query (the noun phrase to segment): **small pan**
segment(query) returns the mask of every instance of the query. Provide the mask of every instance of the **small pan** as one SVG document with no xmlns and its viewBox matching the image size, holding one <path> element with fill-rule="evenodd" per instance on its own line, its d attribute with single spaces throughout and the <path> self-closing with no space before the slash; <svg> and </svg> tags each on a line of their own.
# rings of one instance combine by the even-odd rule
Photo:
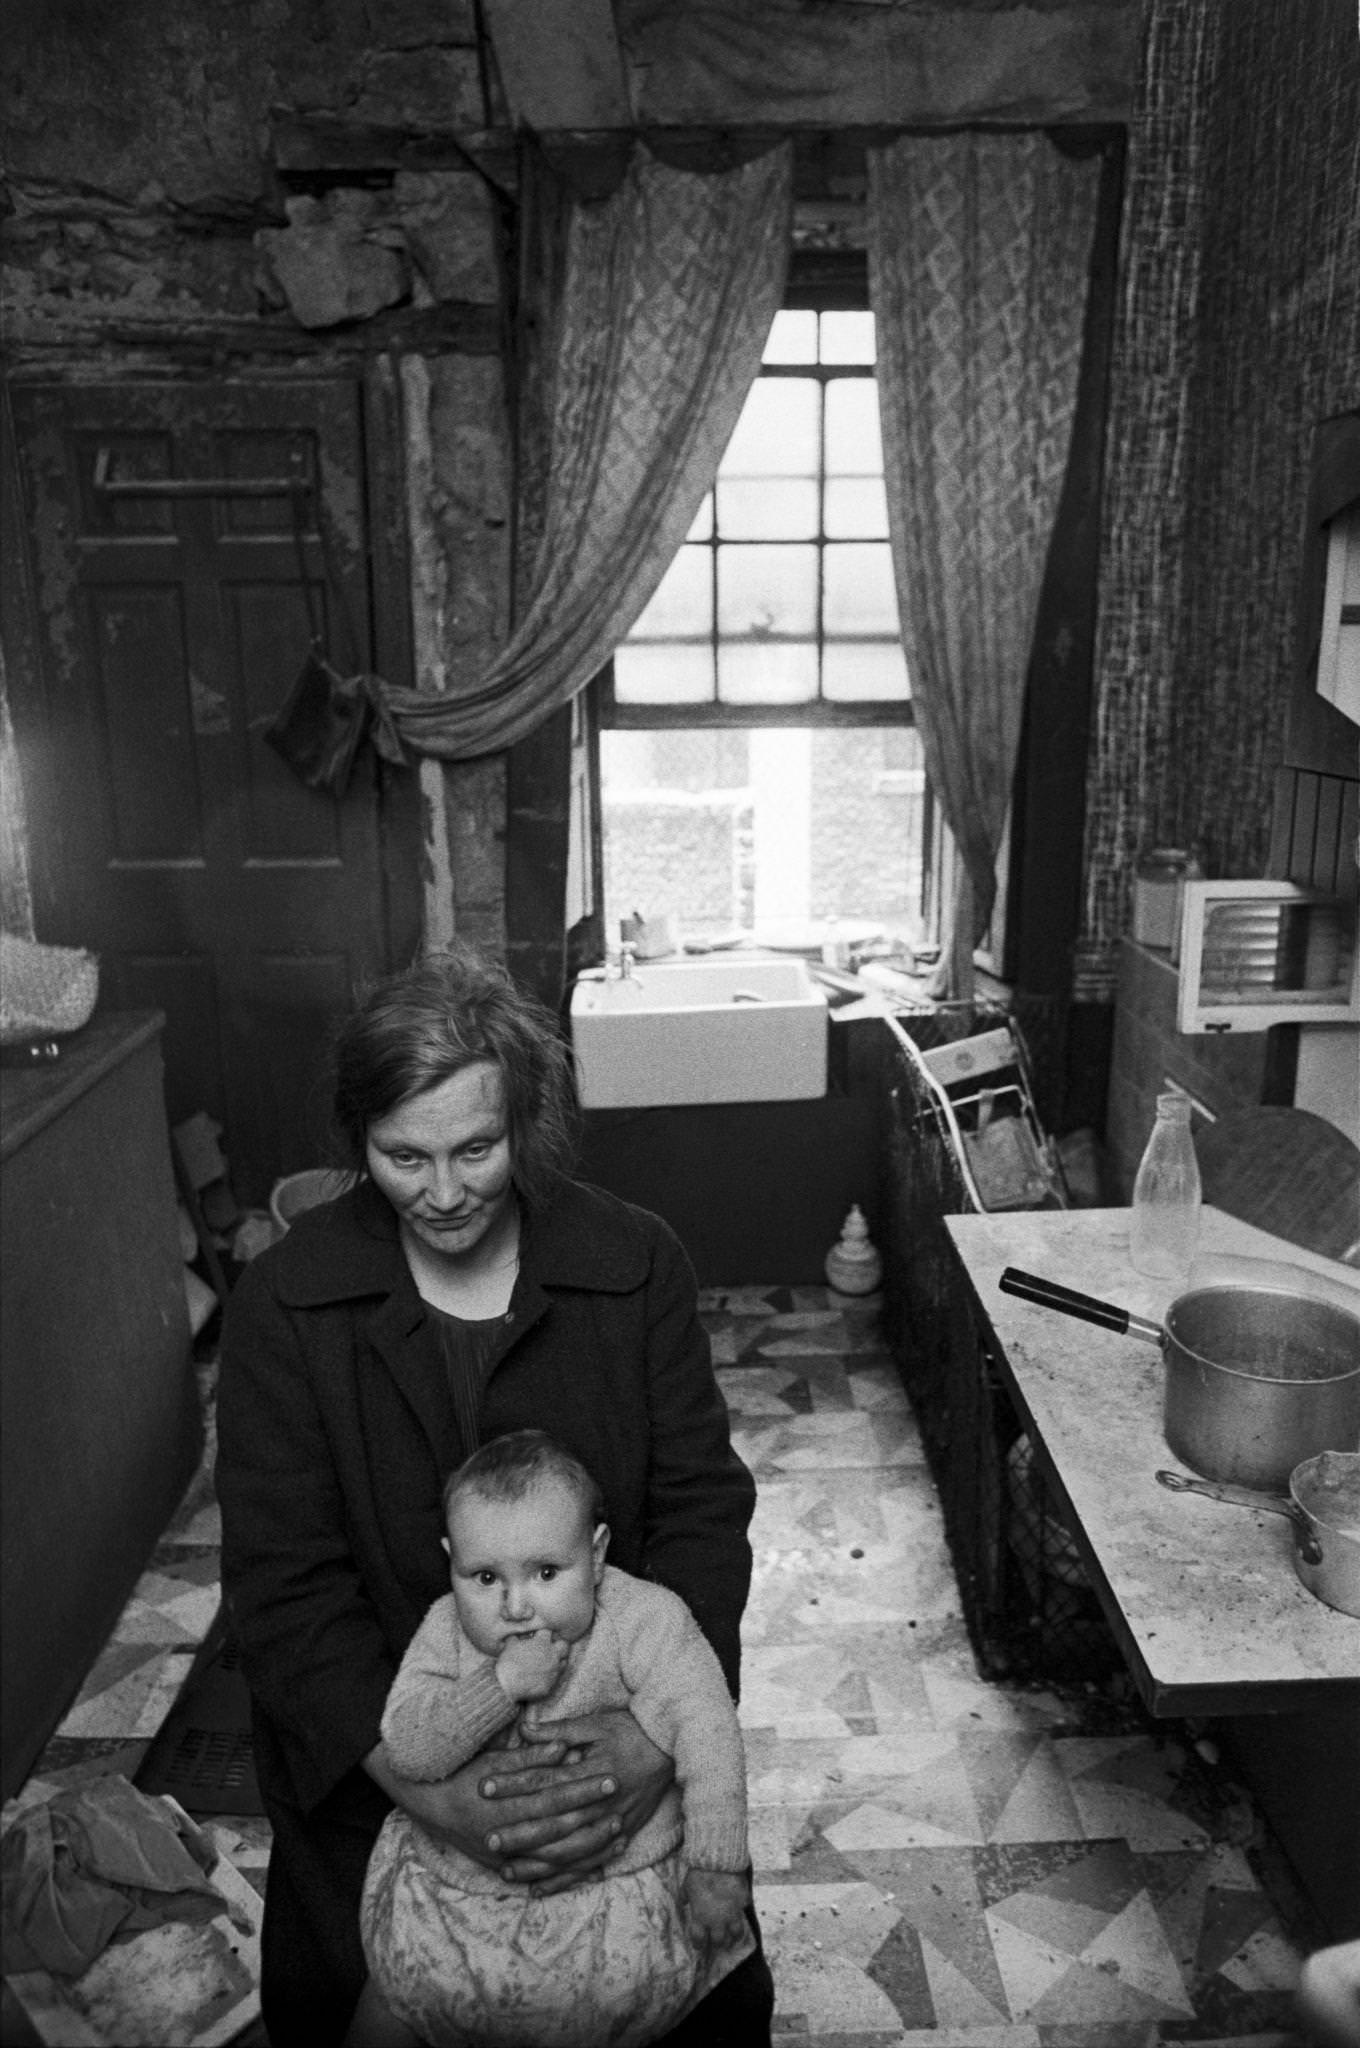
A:
<svg viewBox="0 0 1360 2048">
<path fill-rule="evenodd" d="M 1162 1324 L 1039 1276 L 1008 1268 L 1000 1275 L 999 1288 L 1034 1304 L 1134 1336 L 1161 1348 L 1165 1365 L 1163 1428 L 1170 1451 L 1206 1478 L 1268 1491 L 1282 1491 L 1296 1465 L 1324 1450 L 1353 1451 L 1360 1447 L 1360 1317 L 1338 1304 L 1285 1288 L 1236 1284 L 1195 1286 L 1172 1301 Z"/>
<path fill-rule="evenodd" d="M 1347 1615 L 1360 1619 L 1360 1453 L 1326 1451 L 1299 1464 L 1290 1475 L 1288 1499 L 1195 1478 L 1165 1469 L 1157 1470 L 1156 1479 L 1169 1490 L 1194 1492 L 1222 1502 L 1282 1515 L 1290 1521 L 1293 1538 L 1292 1553 L 1296 1575 L 1307 1590 L 1322 1602 Z"/>
</svg>

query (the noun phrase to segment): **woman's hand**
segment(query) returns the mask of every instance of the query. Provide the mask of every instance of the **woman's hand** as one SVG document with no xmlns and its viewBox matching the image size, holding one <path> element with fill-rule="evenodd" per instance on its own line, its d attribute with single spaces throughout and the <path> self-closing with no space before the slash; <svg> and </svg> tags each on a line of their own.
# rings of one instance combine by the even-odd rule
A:
<svg viewBox="0 0 1360 2048">
<path fill-rule="evenodd" d="M 566 1749 L 566 1764 L 550 1776 L 549 1782 L 567 1771 L 585 1771 L 591 1780 L 614 1787 L 607 1799 L 587 1816 L 583 1827 L 546 1845 L 523 1838 L 512 1841 L 506 1828 L 497 1831 L 510 1858 L 502 1873 L 530 1885 L 539 1896 L 563 1890 L 610 1862 L 654 1812 L 674 1778 L 674 1760 L 650 1740 L 626 1708 L 619 1708 L 567 1719 L 540 1722 L 527 1715 L 526 1740 L 533 1745 L 552 1738 Z M 499 1759 L 486 1788 L 499 1798 L 507 1788 L 500 1782 L 503 1775 Z M 511 1752 L 507 1756 L 526 1756 L 530 1751 Z"/>
<path fill-rule="evenodd" d="M 519 1747 L 480 1755 L 448 1778 L 431 1785 L 403 1779 L 393 1769 L 381 1743 L 367 1757 L 364 1766 L 389 1796 L 421 1825 L 512 1882 L 531 1884 L 541 1892 L 562 1890 L 604 1867 L 655 1808 L 674 1774 L 671 1759 L 650 1742 L 625 1709 L 617 1709 L 531 1731 Z"/>
</svg>

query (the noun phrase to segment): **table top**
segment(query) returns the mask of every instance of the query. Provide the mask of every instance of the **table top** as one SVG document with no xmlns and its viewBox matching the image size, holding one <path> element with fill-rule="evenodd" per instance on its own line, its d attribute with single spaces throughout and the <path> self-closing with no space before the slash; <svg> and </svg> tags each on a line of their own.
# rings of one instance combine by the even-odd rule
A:
<svg viewBox="0 0 1360 2048">
<path fill-rule="evenodd" d="M 1092 1581 L 1148 1709 L 1156 1715 L 1215 1715 L 1301 1708 L 1360 1687 L 1360 1622 L 1325 1605 L 1306 1590 L 1293 1570 L 1291 1529 L 1284 1517 L 1164 1489 L 1154 1477 L 1158 1468 L 1184 1469 L 1165 1444 L 1162 1428 L 1163 1363 L 1155 1344 L 1024 1302 L 998 1288 L 1003 1268 L 1016 1266 L 1159 1322 L 1185 1283 L 1146 1279 L 1130 1263 L 1128 1209 L 994 1213 L 946 1217 L 945 1224 L 1000 1348 L 999 1365 L 1047 1477 L 1053 1483 Z M 1360 1309 L 1360 1275 L 1205 1206 L 1199 1253 L 1282 1262 L 1317 1275 Z"/>
<path fill-rule="evenodd" d="M 80 1030 L 58 1039 L 59 1057 L 50 1063 L 0 1069 L 0 1157 L 7 1158 L 32 1139 L 97 1082 L 161 1032 L 166 1020 L 160 1011 L 99 1012 Z"/>
</svg>

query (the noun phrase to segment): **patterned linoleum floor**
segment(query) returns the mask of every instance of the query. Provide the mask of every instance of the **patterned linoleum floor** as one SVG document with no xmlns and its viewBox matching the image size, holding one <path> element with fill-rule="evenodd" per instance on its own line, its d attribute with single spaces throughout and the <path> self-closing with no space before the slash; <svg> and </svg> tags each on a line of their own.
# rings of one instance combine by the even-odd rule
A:
<svg viewBox="0 0 1360 2048">
<path fill-rule="evenodd" d="M 746 1619 L 743 1693 L 758 1907 L 777 1986 L 776 2041 L 796 2048 L 1148 2048 L 1167 2041 L 1296 2048 L 1291 1994 L 1300 1956 L 1286 1929 L 1298 1906 L 1252 1803 L 1173 1723 L 1153 1726 L 1120 1691 L 992 1685 L 977 1676 L 918 1433 L 869 1304 L 851 1305 L 821 1289 L 751 1288 L 706 1293 L 703 1307 L 738 1446 L 758 1479 L 754 1588 Z M 218 1525 L 208 1454 L 202 1472 L 27 1789 L 119 1770 L 131 1777 L 173 1700 L 216 1609 Z M 259 1890 L 266 1883 L 268 1825 L 244 1819 L 225 1824 L 226 1847 Z"/>
</svg>

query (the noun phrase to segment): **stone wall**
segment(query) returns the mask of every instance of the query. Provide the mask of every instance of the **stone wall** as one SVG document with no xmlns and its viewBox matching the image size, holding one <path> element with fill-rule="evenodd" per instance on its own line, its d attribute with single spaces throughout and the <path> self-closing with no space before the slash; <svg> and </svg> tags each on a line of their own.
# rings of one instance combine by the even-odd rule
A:
<svg viewBox="0 0 1360 2048">
<path fill-rule="evenodd" d="M 102 379 L 268 379 L 319 372 L 363 375 L 377 355 L 397 371 L 404 448 L 385 454 L 404 471 L 412 548 L 411 613 L 414 674 L 392 679 L 452 693 L 473 687 L 506 636 L 509 604 L 511 453 L 502 360 L 504 239 L 513 204 L 513 165 L 505 148 L 489 170 L 458 142 L 504 117 L 488 93 L 470 0 L 19 0 L 8 16 L 0 89 L 7 129 L 7 212 L 1 274 L 11 375 Z M 458 928 L 498 947 L 504 938 L 505 763 L 498 759 L 450 767 L 421 763 L 425 930 L 436 941 Z"/>
<path fill-rule="evenodd" d="M 691 794 L 653 789 L 605 801 L 604 823 L 609 850 L 610 920 L 640 912 L 645 916 L 682 908 L 686 934 L 716 934 L 751 924 L 751 908 L 743 870 L 742 839 L 750 833 L 750 802 L 744 789 Z M 676 892 L 679 877 L 683 877 L 683 896 Z"/>
</svg>

